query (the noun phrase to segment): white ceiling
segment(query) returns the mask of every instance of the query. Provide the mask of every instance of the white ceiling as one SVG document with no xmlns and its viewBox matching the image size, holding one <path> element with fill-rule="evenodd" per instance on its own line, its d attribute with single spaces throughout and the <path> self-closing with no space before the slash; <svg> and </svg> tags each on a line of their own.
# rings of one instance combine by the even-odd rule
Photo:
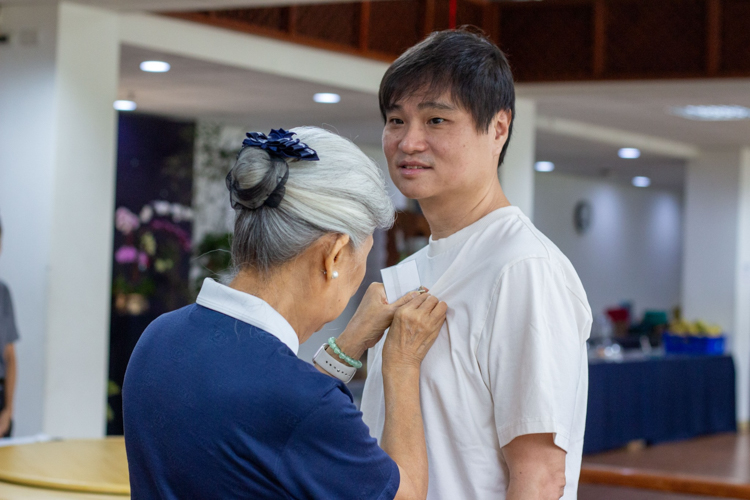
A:
<svg viewBox="0 0 750 500">
<path fill-rule="evenodd" d="M 618 147 L 538 131 L 536 138 L 536 159 L 542 161 L 552 161 L 555 165 L 555 172 L 602 178 L 621 183 L 630 183 L 634 176 L 646 176 L 652 179 L 652 187 L 681 190 L 684 182 L 684 160 L 655 155 L 644 152 L 639 159 L 622 159 L 617 156 Z"/>
<path fill-rule="evenodd" d="M 123 45 L 121 68 L 120 97 L 134 95 L 139 111 L 189 118 L 206 118 L 260 130 L 283 126 L 316 125 L 332 129 L 362 144 L 379 145 L 382 126 L 376 95 L 335 88 Z M 675 140 L 710 148 L 750 145 L 750 121 L 717 123 L 695 122 L 667 114 L 668 107 L 689 104 L 738 104 L 750 107 L 750 79 L 734 80 L 559 84 L 522 84 L 517 87 L 518 96 L 536 99 L 540 114 Z M 681 189 L 684 176 L 684 161 L 676 159 L 647 154 L 636 160 L 622 160 L 616 156 L 617 147 L 540 132 L 537 138 L 537 158 L 555 162 L 558 172 L 604 177 L 626 183 L 635 175 L 649 175 L 657 187 Z M 167 60 L 173 69 L 167 74 L 149 74 L 139 70 L 139 62 L 149 59 Z M 315 92 L 337 92 L 343 97 L 336 105 L 314 103 L 312 97 Z"/>
<path fill-rule="evenodd" d="M 735 122 L 698 122 L 674 116 L 667 112 L 671 107 L 692 104 L 717 104 L 750 106 L 750 78 L 742 79 L 689 80 L 640 82 L 601 82 L 597 83 L 529 84 L 519 85 L 517 91 L 519 96 L 534 98 L 538 102 L 540 114 L 581 121 L 597 125 L 622 129 L 689 143 L 699 146 L 716 147 L 741 144 L 750 145 L 750 120 Z"/>
<path fill-rule="evenodd" d="M 378 109 L 378 101 L 375 95 L 297 80 L 123 45 L 121 55 L 120 98 L 134 97 L 140 111 L 186 118 L 204 118 L 257 129 L 313 125 L 326 127 L 362 144 L 379 145 L 382 125 Z M 151 59 L 168 61 L 172 67 L 168 73 L 145 73 L 139 69 L 140 62 Z M 321 104 L 313 101 L 313 95 L 319 92 L 335 92 L 342 96 L 339 104 Z"/>
</svg>

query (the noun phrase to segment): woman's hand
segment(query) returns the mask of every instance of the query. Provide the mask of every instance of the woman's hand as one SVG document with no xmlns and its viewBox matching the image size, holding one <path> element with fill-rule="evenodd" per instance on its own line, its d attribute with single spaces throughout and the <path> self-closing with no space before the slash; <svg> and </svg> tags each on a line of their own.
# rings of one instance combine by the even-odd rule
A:
<svg viewBox="0 0 750 500">
<path fill-rule="evenodd" d="M 384 345 L 383 354 L 384 373 L 388 370 L 388 366 L 407 366 L 419 369 L 422 361 L 436 339 L 445 320 L 448 305 L 435 297 L 426 293 L 411 300 L 397 310 Z"/>
<path fill-rule="evenodd" d="M 390 305 L 387 300 L 383 283 L 372 283 L 368 288 L 357 310 L 344 331 L 340 336 L 337 342 L 344 352 L 357 359 L 368 349 L 374 346 L 381 338 L 386 330 L 390 327 L 396 312 L 400 307 L 419 296 L 419 292 L 411 292 Z M 347 346 L 349 350 L 342 347 Z"/>
</svg>

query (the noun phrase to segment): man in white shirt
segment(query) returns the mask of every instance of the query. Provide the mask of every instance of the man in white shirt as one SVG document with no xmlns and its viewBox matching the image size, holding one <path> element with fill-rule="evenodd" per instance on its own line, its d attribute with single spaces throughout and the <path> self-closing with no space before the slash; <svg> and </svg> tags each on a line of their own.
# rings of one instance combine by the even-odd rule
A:
<svg viewBox="0 0 750 500">
<path fill-rule="evenodd" d="M 580 469 L 587 400 L 588 370 L 585 343 L 590 330 L 591 312 L 581 282 L 567 258 L 505 196 L 498 180 L 497 167 L 502 163 L 512 129 L 515 97 L 511 72 L 502 51 L 484 37 L 460 30 L 435 33 L 403 54 L 387 71 L 380 86 L 380 104 L 384 119 L 383 145 L 392 179 L 404 195 L 418 201 L 433 233 L 428 246 L 407 259 L 416 261 L 422 285 L 449 304 L 446 322 L 435 344 L 422 363 L 421 398 L 430 470 L 428 500 L 487 499 L 527 500 L 576 499 Z M 364 418 L 374 436 L 381 437 L 384 420 L 381 342 L 369 352 L 368 376 L 362 402 Z"/>
</svg>

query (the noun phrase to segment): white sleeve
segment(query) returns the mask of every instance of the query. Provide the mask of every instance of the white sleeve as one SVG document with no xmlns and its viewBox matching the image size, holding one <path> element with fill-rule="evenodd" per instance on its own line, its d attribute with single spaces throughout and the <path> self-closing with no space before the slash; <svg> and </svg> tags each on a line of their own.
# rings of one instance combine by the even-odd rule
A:
<svg viewBox="0 0 750 500">
<path fill-rule="evenodd" d="M 546 258 L 527 258 L 504 269 L 495 286 L 491 305 L 477 349 L 477 358 L 484 382 L 491 392 L 500 448 L 519 436 L 538 433 L 553 433 L 555 444 L 567 452 L 577 439 L 574 428 L 586 406 L 585 396 L 580 398 L 579 384 L 587 384 L 587 364 L 585 344 L 591 322 L 590 308 L 568 287 L 564 270 Z"/>
</svg>

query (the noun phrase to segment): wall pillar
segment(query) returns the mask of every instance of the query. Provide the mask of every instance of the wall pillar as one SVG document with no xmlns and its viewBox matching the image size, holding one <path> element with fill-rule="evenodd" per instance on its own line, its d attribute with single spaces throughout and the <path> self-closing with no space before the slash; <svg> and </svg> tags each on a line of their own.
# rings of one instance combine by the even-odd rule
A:
<svg viewBox="0 0 750 500">
<path fill-rule="evenodd" d="M 503 165 L 499 169 L 500 182 L 504 192 L 512 204 L 519 207 L 527 216 L 533 220 L 534 195 L 534 172 L 536 128 L 536 102 L 529 99 L 517 99 L 515 104 L 516 116 L 514 120 L 512 136 Z"/>
<path fill-rule="evenodd" d="M 750 148 L 743 148 L 740 153 L 739 194 L 737 230 L 737 247 L 735 297 L 735 313 L 733 349 L 738 376 L 737 390 L 738 414 L 739 420 L 746 429 L 750 427 Z"/>
<path fill-rule="evenodd" d="M 698 158 L 688 164 L 685 193 L 685 215 L 682 298 L 684 318 L 690 320 L 700 319 L 721 325 L 730 336 L 729 349 L 734 358 L 737 371 L 737 400 L 738 422 L 750 421 L 750 299 L 750 149 L 724 150 L 702 151 Z"/>
<path fill-rule="evenodd" d="M 10 43 L 0 47 L 0 171 L 0 206 L 4 227 L 0 277 L 11 287 L 21 339 L 18 345 L 19 370 L 14 434 L 18 436 L 43 433 L 67 438 L 103 436 L 106 424 L 106 398 L 116 139 L 116 115 L 112 105 L 117 93 L 119 59 L 118 14 L 95 8 L 62 2 L 56 5 L 34 6 L 3 6 L 1 31 L 10 33 Z"/>
</svg>

